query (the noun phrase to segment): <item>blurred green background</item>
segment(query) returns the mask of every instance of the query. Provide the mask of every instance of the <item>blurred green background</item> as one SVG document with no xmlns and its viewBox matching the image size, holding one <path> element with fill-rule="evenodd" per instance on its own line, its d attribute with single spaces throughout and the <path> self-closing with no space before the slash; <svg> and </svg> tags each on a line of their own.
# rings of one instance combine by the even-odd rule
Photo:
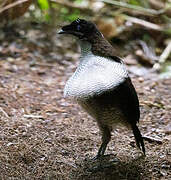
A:
<svg viewBox="0 0 171 180">
<path fill-rule="evenodd" d="M 114 0 L 0 0 L 0 20 L 1 18 L 0 27 L 5 32 L 15 25 L 19 27 L 25 26 L 25 29 L 35 28 L 35 25 L 41 25 L 42 29 L 47 35 L 48 39 L 53 41 L 53 36 L 60 27 L 78 18 L 84 18 L 95 22 L 100 30 L 108 40 L 110 40 L 119 56 L 124 57 L 126 63 L 131 65 L 135 64 L 134 59 L 135 59 L 143 66 L 152 68 L 156 71 L 162 73 L 166 73 L 161 77 L 170 76 L 171 58 L 170 54 L 171 50 L 171 0 L 122 0 L 118 1 Z"/>
</svg>

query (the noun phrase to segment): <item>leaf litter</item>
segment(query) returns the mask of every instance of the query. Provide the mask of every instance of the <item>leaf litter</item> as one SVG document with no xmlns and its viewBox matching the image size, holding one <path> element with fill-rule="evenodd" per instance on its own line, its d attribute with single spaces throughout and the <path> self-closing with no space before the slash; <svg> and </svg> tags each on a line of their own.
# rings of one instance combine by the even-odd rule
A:
<svg viewBox="0 0 171 180">
<path fill-rule="evenodd" d="M 96 154 L 101 141 L 98 128 L 93 119 L 89 116 L 72 100 L 63 98 L 63 88 L 67 79 L 72 73 L 78 63 L 77 59 L 79 55 L 77 46 L 68 43 L 68 39 L 55 37 L 54 47 L 50 48 L 50 41 L 48 44 L 44 32 L 40 31 L 28 30 L 24 38 L 6 37 L 5 41 L 1 38 L 0 52 L 1 56 L 0 61 L 0 152 L 0 179 L 55 179 L 64 180 L 71 179 L 75 180 L 86 179 L 105 180 L 112 179 L 171 179 L 171 174 L 170 170 L 171 162 L 171 130 L 170 126 L 171 108 L 171 79 L 159 80 L 157 75 L 141 77 L 131 73 L 132 78 L 140 99 L 141 117 L 139 126 L 143 135 L 151 140 L 145 141 L 146 150 L 147 152 L 145 158 L 136 147 L 132 133 L 122 127 L 113 131 L 112 139 L 107 149 L 107 156 L 99 160 L 91 160 Z M 29 33 L 33 34 L 37 37 L 43 37 L 33 41 Z M 71 51 L 73 46 L 75 52 Z"/>
</svg>

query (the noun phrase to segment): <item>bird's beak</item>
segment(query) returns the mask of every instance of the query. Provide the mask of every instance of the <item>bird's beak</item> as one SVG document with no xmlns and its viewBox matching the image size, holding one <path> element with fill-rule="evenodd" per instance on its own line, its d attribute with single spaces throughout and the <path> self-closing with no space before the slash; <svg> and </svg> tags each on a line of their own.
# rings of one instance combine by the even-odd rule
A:
<svg viewBox="0 0 171 180">
<path fill-rule="evenodd" d="M 62 29 L 58 31 L 58 34 L 68 34 L 73 35 L 77 37 L 82 37 L 84 35 L 80 32 L 78 32 L 70 30 L 64 30 Z"/>
<path fill-rule="evenodd" d="M 61 29 L 61 30 L 58 31 L 58 34 L 65 34 L 65 31 Z"/>
</svg>

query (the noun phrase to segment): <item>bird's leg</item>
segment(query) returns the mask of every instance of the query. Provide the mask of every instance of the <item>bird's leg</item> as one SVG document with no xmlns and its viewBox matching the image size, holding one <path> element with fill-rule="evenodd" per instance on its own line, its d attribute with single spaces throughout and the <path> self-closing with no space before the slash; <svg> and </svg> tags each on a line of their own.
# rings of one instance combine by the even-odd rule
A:
<svg viewBox="0 0 171 180">
<path fill-rule="evenodd" d="M 97 159 L 104 155 L 107 145 L 109 142 L 111 138 L 111 129 L 109 127 L 105 126 L 101 127 L 100 127 L 102 134 L 102 143 L 98 151 L 97 155 L 92 159 Z"/>
</svg>

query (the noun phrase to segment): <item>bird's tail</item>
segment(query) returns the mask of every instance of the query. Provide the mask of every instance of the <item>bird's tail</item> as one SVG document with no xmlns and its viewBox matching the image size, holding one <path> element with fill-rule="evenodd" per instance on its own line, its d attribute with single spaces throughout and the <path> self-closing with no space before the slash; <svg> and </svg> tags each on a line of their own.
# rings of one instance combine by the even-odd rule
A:
<svg viewBox="0 0 171 180">
<path fill-rule="evenodd" d="M 138 148 L 142 150 L 145 156 L 145 148 L 143 138 L 141 134 L 139 129 L 138 128 L 136 124 L 134 124 L 133 126 L 132 124 L 132 128 L 136 143 L 138 147 Z"/>
</svg>

